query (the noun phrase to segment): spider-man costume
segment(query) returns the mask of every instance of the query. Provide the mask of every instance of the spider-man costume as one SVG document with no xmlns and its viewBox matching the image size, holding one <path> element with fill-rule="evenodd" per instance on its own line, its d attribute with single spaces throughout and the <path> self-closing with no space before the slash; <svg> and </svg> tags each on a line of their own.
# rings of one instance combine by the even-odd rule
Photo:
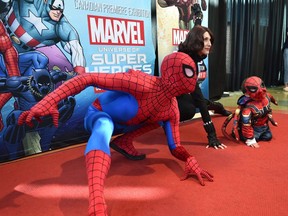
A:
<svg viewBox="0 0 288 216">
<path fill-rule="evenodd" d="M 242 91 L 244 94 L 239 98 L 237 102 L 238 108 L 233 115 L 231 115 L 227 118 L 222 127 L 223 134 L 227 136 L 226 128 L 228 124 L 233 117 L 234 121 L 234 125 L 232 131 L 232 135 L 235 139 L 244 141 L 248 146 L 253 146 L 256 144 L 258 148 L 257 141 L 268 141 L 272 139 L 272 134 L 269 125 L 269 120 L 275 127 L 278 123 L 273 120 L 272 115 L 271 102 L 277 105 L 277 103 L 273 96 L 269 93 L 268 93 L 263 81 L 259 77 L 253 76 L 244 80 L 242 84 Z"/>
<path fill-rule="evenodd" d="M 15 62 L 15 59 L 18 59 L 18 54 L 11 41 L 3 24 L 1 20 L 0 21 L 0 44 L 1 44 L 0 48 L 0 52 L 3 56 L 4 60 L 6 64 L 7 74 L 8 72 L 9 76 L 19 76 L 20 74 L 18 66 L 18 61 L 16 60 Z"/>
<path fill-rule="evenodd" d="M 67 97 L 79 93 L 88 86 L 93 86 L 108 90 L 98 97 L 89 108 L 84 121 L 86 129 L 92 133 L 88 141 L 85 153 L 89 188 L 89 215 L 107 215 L 107 210 L 103 194 L 104 182 L 111 163 L 109 144 L 112 135 L 121 133 L 122 134 L 113 140 L 112 143 L 124 152 L 133 155 L 141 155 L 134 147 L 132 142 L 134 138 L 148 132 L 161 126 L 164 128 L 171 154 L 178 159 L 185 162 L 185 175 L 183 180 L 187 178 L 191 174 L 195 174 L 202 185 L 204 185 L 204 177 L 213 182 L 213 176 L 206 171 L 200 168 L 195 158 L 188 153 L 184 147 L 180 144 L 179 123 L 179 113 L 175 96 L 194 91 L 197 79 L 195 62 L 186 54 L 179 52 L 168 55 L 164 59 L 161 66 L 161 77 L 152 76 L 139 71 L 131 70 L 127 72 L 113 74 L 97 73 L 82 74 L 71 79 L 60 86 L 28 111 L 24 112 L 20 117 L 18 122 L 21 126 L 24 122 L 31 126 L 33 118 L 38 119 L 47 115 L 51 115 L 56 126 L 58 125 L 58 116 L 57 103 Z"/>
<path fill-rule="evenodd" d="M 20 76 L 20 72 L 18 66 L 18 53 L 14 47 L 1 20 L 0 21 L 0 52 L 2 55 L 5 63 L 7 75 L 11 77 L 12 76 Z M 0 104 L 4 104 L 12 97 L 11 93 L 0 94 Z M 0 131 L 3 129 L 2 116 L 0 112 Z"/>
</svg>

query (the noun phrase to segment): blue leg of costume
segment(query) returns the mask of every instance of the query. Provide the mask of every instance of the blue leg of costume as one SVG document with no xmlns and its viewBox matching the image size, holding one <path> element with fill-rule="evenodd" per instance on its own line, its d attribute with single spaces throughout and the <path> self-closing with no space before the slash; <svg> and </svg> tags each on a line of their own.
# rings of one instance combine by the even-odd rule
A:
<svg viewBox="0 0 288 216">
<path fill-rule="evenodd" d="M 109 145 L 113 132 L 114 128 L 114 124 L 110 116 L 106 113 L 98 110 L 94 107 L 90 106 L 84 119 L 84 125 L 87 131 L 88 131 L 92 134 L 91 135 L 88 141 L 85 152 L 85 155 L 91 151 L 94 150 L 100 150 L 104 152 L 110 156 L 110 149 Z"/>
<path fill-rule="evenodd" d="M 272 139 L 272 134 L 269 127 L 267 126 L 261 126 L 257 127 L 254 127 L 254 135 L 256 140 L 259 141 L 268 141 Z"/>
<path fill-rule="evenodd" d="M 88 178 L 89 192 L 89 215 L 95 215 L 96 213 L 100 215 L 107 215 L 107 208 L 103 192 L 104 188 L 104 182 L 110 168 L 111 161 L 111 157 L 109 145 L 110 140 L 114 129 L 114 125 L 112 119 L 107 113 L 97 110 L 92 104 L 88 109 L 88 110 L 84 119 L 84 125 L 87 131 L 91 132 L 91 135 L 88 141 L 85 152 L 86 166 L 87 174 Z"/>
</svg>

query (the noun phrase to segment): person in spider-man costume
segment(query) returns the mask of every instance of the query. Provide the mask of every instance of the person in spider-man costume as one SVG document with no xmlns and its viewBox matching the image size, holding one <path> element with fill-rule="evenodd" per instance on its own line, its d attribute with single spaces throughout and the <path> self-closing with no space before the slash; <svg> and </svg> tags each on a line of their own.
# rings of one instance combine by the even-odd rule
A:
<svg viewBox="0 0 288 216">
<path fill-rule="evenodd" d="M 179 28 L 182 29 L 188 30 L 192 29 L 194 25 L 201 25 L 203 19 L 203 15 L 202 10 L 204 11 L 207 9 L 207 5 L 206 0 L 201 0 L 201 7 L 197 0 L 158 0 L 158 2 L 159 6 L 163 7 L 163 8 L 172 6 L 176 6 L 178 10 L 179 14 Z"/>
<path fill-rule="evenodd" d="M 172 155 L 178 159 L 185 162 L 185 175 L 183 180 L 189 177 L 189 175 L 196 175 L 201 184 L 205 186 L 203 177 L 213 182 L 213 176 L 206 171 L 200 168 L 195 158 L 188 153 L 184 147 L 180 144 L 179 123 L 179 112 L 177 104 L 176 96 L 194 91 L 197 82 L 196 67 L 195 63 L 187 54 L 180 52 L 176 52 L 165 57 L 161 65 L 161 77 L 151 76 L 140 71 L 130 70 L 127 72 L 111 74 L 101 73 L 91 73 L 79 75 L 71 79 L 63 84 L 54 91 L 48 95 L 35 106 L 21 115 L 18 122 L 20 125 L 25 123 L 32 126 L 32 122 L 34 118 L 39 120 L 43 116 L 50 115 L 53 117 L 55 126 L 57 126 L 59 113 L 57 107 L 57 103 L 67 97 L 79 93 L 88 86 L 94 86 L 102 89 L 111 90 L 105 92 L 97 98 L 89 108 L 84 120 L 85 128 L 92 133 L 87 144 L 85 152 L 89 189 L 90 194 L 89 199 L 89 215 L 107 215 L 107 211 L 103 193 L 104 181 L 108 172 L 111 163 L 110 148 L 111 143 L 117 151 L 125 155 L 139 156 L 139 159 L 143 159 L 143 155 L 136 150 L 133 145 L 133 139 L 136 137 L 162 126 L 165 132 L 169 149 Z M 111 137 L 117 134 L 122 134 L 114 139 L 110 142 Z"/>
<path fill-rule="evenodd" d="M 272 139 L 272 133 L 269 126 L 269 121 L 275 126 L 279 125 L 273 120 L 272 115 L 271 102 L 277 105 L 277 102 L 273 96 L 268 92 L 262 79 L 256 76 L 252 76 L 245 79 L 242 84 L 242 92 L 245 94 L 240 97 L 237 102 L 238 107 L 235 112 L 229 116 L 223 124 L 222 129 L 223 134 L 227 137 L 229 137 L 226 131 L 226 128 L 231 119 L 234 119 L 233 127 L 232 131 L 232 135 L 236 140 L 240 140 L 244 142 L 248 146 L 255 148 L 260 148 L 258 141 L 268 141 Z"/>
</svg>

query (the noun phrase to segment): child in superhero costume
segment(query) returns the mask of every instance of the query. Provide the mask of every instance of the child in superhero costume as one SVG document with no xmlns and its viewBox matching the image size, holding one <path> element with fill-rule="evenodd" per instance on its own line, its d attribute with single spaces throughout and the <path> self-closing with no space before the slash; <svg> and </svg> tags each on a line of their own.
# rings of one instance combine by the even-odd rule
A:
<svg viewBox="0 0 288 216">
<path fill-rule="evenodd" d="M 226 128 L 231 119 L 234 119 L 232 133 L 232 137 L 236 139 L 245 142 L 246 145 L 255 148 L 260 148 L 258 141 L 268 141 L 272 139 L 272 134 L 269 125 L 269 121 L 275 126 L 279 125 L 273 120 L 272 115 L 271 102 L 277 105 L 277 101 L 275 99 L 271 94 L 267 92 L 264 82 L 258 76 L 252 76 L 245 79 L 242 84 L 242 91 L 244 94 L 238 99 L 237 103 L 238 107 L 235 112 L 228 117 L 223 124 L 222 129 L 223 135 L 229 138 L 230 137 L 226 131 Z"/>
<path fill-rule="evenodd" d="M 180 52 L 176 52 L 165 57 L 161 65 L 161 77 L 152 76 L 139 71 L 131 70 L 127 72 L 111 74 L 103 73 L 90 73 L 78 75 L 64 83 L 28 111 L 25 111 L 19 118 L 19 125 L 26 123 L 31 126 L 33 119 L 40 120 L 43 116 L 51 115 L 55 126 L 57 126 L 59 114 L 57 107 L 58 102 L 68 97 L 79 93 L 87 87 L 92 86 L 108 90 L 99 96 L 88 109 L 84 122 L 86 129 L 91 132 L 85 151 L 89 190 L 89 215 L 107 215 L 107 208 L 105 202 L 103 191 L 104 187 L 104 182 L 109 170 L 111 161 L 110 148 L 110 140 L 113 135 L 122 134 L 111 141 L 114 149 L 128 157 L 130 155 L 135 159 L 143 159 L 144 155 L 138 152 L 133 145 L 133 139 L 136 137 L 162 126 L 165 132 L 169 149 L 172 155 L 178 159 L 185 162 L 185 175 L 182 181 L 190 176 L 188 175 L 196 175 L 201 185 L 204 185 L 204 177 L 213 182 L 213 176 L 206 171 L 200 168 L 196 159 L 187 152 L 180 142 L 179 125 L 179 112 L 176 99 L 176 96 L 194 91 L 197 80 L 195 63 L 187 54 Z"/>
</svg>

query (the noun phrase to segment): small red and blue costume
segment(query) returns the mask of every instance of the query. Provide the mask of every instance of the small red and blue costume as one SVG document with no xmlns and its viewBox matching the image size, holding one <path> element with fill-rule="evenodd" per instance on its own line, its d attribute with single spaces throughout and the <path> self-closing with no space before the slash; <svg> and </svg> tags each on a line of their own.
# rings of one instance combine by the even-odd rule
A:
<svg viewBox="0 0 288 216">
<path fill-rule="evenodd" d="M 139 71 L 131 70 L 127 72 L 111 74 L 99 73 L 90 73 L 78 75 L 64 83 L 28 111 L 25 111 L 19 118 L 19 124 L 26 123 L 31 126 L 33 118 L 40 120 L 42 116 L 52 115 L 55 126 L 58 126 L 58 121 L 59 113 L 57 107 L 58 102 L 68 97 L 79 93 L 87 87 L 92 86 L 107 90 L 95 100 L 88 110 L 84 121 L 86 129 L 92 133 L 88 141 L 85 154 L 89 188 L 89 215 L 107 215 L 107 209 L 103 195 L 104 181 L 109 170 L 111 161 L 110 152 L 110 140 L 113 135 L 120 134 L 111 142 L 116 150 L 127 157 L 131 156 L 134 159 L 143 159 L 143 155 L 136 150 L 133 145 L 133 139 L 136 137 L 162 126 L 165 131 L 169 149 L 172 155 L 178 159 L 185 162 L 185 175 L 183 180 L 189 177 L 189 175 L 196 175 L 202 185 L 204 185 L 204 177 L 213 182 L 213 176 L 206 171 L 200 168 L 195 158 L 188 153 L 184 147 L 180 144 L 179 123 L 179 113 L 176 98 L 176 96 L 194 91 L 197 80 L 196 67 L 195 62 L 185 53 L 177 52 L 169 55 L 164 58 L 161 67 L 161 77 L 152 76 Z"/>
<path fill-rule="evenodd" d="M 269 93 L 268 93 L 264 83 L 259 77 L 253 76 L 244 80 L 242 84 L 242 91 L 244 94 L 238 99 L 237 103 L 238 107 L 234 113 L 227 118 L 222 127 L 222 131 L 225 136 L 227 136 L 226 127 L 232 118 L 234 119 L 234 123 L 232 131 L 232 135 L 236 140 L 240 140 L 244 142 L 249 146 L 254 147 L 259 147 L 257 141 L 268 141 L 272 139 L 272 134 L 269 125 L 270 121 L 275 127 L 278 123 L 273 120 L 272 115 L 271 102 L 277 105 L 275 98 Z"/>
</svg>

